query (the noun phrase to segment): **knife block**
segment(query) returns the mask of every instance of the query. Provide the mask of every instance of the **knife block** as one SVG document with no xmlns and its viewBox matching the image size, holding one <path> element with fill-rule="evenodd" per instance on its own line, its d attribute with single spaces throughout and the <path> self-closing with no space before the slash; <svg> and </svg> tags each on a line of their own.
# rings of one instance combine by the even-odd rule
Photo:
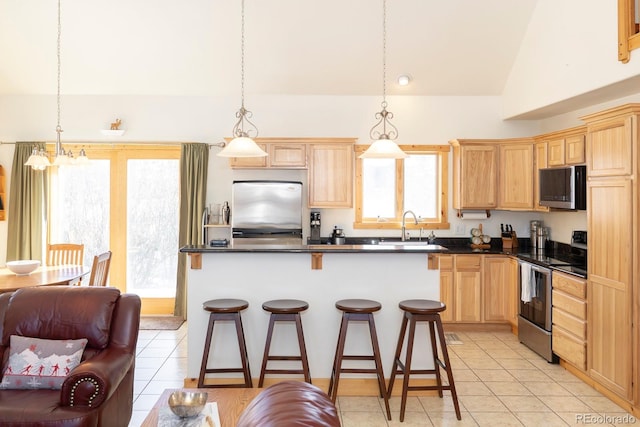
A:
<svg viewBox="0 0 640 427">
<path fill-rule="evenodd" d="M 502 237 L 503 250 L 504 249 L 509 249 L 516 248 L 518 247 L 518 243 L 517 236 L 515 231 L 512 231 L 509 237 Z"/>
</svg>

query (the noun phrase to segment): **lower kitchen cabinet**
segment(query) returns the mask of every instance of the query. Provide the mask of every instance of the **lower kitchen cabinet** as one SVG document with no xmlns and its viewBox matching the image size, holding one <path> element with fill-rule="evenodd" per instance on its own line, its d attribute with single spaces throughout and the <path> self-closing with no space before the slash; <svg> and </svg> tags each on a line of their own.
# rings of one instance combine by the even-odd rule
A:
<svg viewBox="0 0 640 427">
<path fill-rule="evenodd" d="M 440 289 L 441 301 L 446 304 L 447 308 L 441 315 L 443 322 L 474 323 L 508 323 L 515 324 L 517 308 L 517 261 L 507 256 L 495 255 L 474 255 L 459 254 L 455 255 L 440 255 Z"/>
<path fill-rule="evenodd" d="M 587 323 L 586 280 L 569 275 L 554 271 L 552 281 L 553 285 L 552 296 L 552 351 L 562 359 L 578 368 L 582 371 L 586 371 L 587 365 Z"/>
<path fill-rule="evenodd" d="M 506 256 L 484 256 L 484 302 L 483 306 L 484 310 L 484 315 L 483 320 L 486 322 L 508 322 L 513 325 L 517 325 L 517 260 Z"/>
</svg>

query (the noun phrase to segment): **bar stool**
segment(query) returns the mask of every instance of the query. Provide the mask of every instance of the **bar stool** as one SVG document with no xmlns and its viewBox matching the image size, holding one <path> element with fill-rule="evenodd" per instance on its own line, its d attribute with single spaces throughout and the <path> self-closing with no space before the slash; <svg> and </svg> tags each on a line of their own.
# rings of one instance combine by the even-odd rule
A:
<svg viewBox="0 0 640 427">
<path fill-rule="evenodd" d="M 404 311 L 404 315 L 401 326 L 388 389 L 388 397 L 391 395 L 396 374 L 400 373 L 404 374 L 401 404 L 400 421 L 404 421 L 407 395 L 408 391 L 417 390 L 438 390 L 439 397 L 443 398 L 443 390 L 450 390 L 455 408 L 457 419 L 461 421 L 461 415 L 444 335 L 440 314 L 446 307 L 444 303 L 438 301 L 418 299 L 400 301 L 399 307 Z M 428 370 L 412 370 L 411 366 L 416 322 L 428 322 L 434 365 L 434 369 Z M 435 374 L 437 382 L 436 386 L 409 386 L 409 379 L 411 374 Z M 400 358 L 406 331 L 409 323 L 409 333 L 407 341 L 406 355 L 404 365 Z M 438 357 L 436 337 L 434 324 L 437 329 L 443 360 Z M 440 371 L 440 367 L 447 372 L 448 385 L 443 385 Z"/>
<path fill-rule="evenodd" d="M 380 395 L 384 400 L 388 420 L 391 420 L 391 416 L 388 398 L 385 388 L 385 383 L 383 370 L 373 314 L 381 309 L 381 305 L 379 302 L 365 299 L 344 299 L 336 302 L 334 306 L 343 312 L 335 356 L 328 391 L 328 393 L 335 404 L 339 380 L 341 373 L 375 373 L 377 376 Z M 373 353 L 370 355 L 345 355 L 344 350 L 348 326 L 350 321 L 364 321 L 368 322 Z M 376 368 L 342 368 L 342 364 L 343 360 L 366 360 L 374 362 Z"/>
<path fill-rule="evenodd" d="M 198 388 L 210 388 L 253 387 L 250 371 L 247 350 L 240 313 L 244 309 L 248 308 L 249 304 L 247 301 L 239 299 L 216 299 L 203 302 L 203 309 L 210 312 L 209 321 L 198 382 Z M 236 330 L 242 364 L 242 368 L 207 368 L 214 326 L 215 321 L 234 321 Z M 244 376 L 244 384 L 240 383 L 220 384 L 204 384 L 205 374 L 212 373 L 233 373 L 235 372 L 242 372 Z"/>
<path fill-rule="evenodd" d="M 262 306 L 263 309 L 271 313 L 268 328 L 258 388 L 263 386 L 265 374 L 277 373 L 294 374 L 303 374 L 306 382 L 311 383 L 310 373 L 301 320 L 300 312 L 305 311 L 309 306 L 307 302 L 293 299 L 279 299 L 265 302 Z M 285 356 L 269 355 L 274 326 L 276 321 L 294 321 L 296 326 L 298 343 L 300 352 L 300 356 Z M 271 360 L 276 360 L 280 361 L 287 360 L 301 361 L 302 369 L 267 369 L 267 363 Z"/>
</svg>

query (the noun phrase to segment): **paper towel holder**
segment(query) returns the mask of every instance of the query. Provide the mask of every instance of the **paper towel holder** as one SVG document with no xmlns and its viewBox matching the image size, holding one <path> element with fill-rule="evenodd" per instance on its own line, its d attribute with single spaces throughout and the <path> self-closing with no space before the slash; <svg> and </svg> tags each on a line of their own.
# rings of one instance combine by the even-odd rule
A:
<svg viewBox="0 0 640 427">
<path fill-rule="evenodd" d="M 491 216 L 490 210 L 488 210 L 488 209 L 483 212 L 467 212 L 467 218 L 464 217 L 464 213 L 465 214 L 462 210 L 458 209 L 457 212 L 457 217 L 461 219 L 481 219 L 490 218 Z"/>
</svg>

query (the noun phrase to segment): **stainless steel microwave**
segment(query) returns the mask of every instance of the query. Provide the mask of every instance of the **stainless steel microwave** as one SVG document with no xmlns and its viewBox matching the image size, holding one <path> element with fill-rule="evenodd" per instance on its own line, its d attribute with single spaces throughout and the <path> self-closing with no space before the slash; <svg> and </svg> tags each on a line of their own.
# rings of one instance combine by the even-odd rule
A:
<svg viewBox="0 0 640 427">
<path fill-rule="evenodd" d="M 582 165 L 572 166 L 539 169 L 539 183 L 540 205 L 554 208 L 578 210 L 586 210 L 586 166 Z"/>
</svg>

